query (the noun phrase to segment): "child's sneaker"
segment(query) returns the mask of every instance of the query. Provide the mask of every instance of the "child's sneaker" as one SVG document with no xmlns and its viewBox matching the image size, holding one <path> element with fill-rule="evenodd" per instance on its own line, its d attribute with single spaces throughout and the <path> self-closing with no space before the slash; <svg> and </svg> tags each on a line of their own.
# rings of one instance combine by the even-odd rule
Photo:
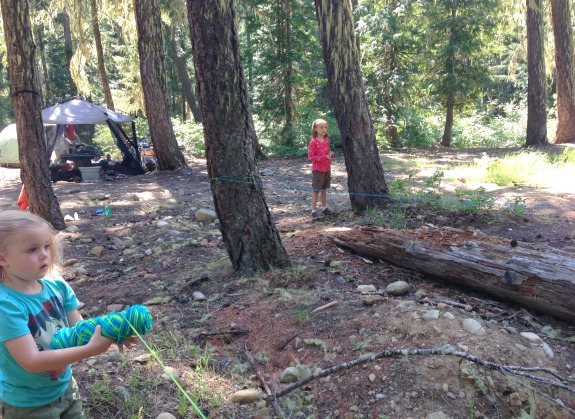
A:
<svg viewBox="0 0 575 419">
<path fill-rule="evenodd" d="M 324 208 L 326 209 L 322 210 L 322 214 L 326 216 L 331 216 L 335 215 L 335 212 L 330 210 L 329 208 Z"/>
<path fill-rule="evenodd" d="M 311 217 L 312 221 L 317 221 L 319 219 L 319 215 L 317 211 L 312 211 L 311 213 Z"/>
</svg>

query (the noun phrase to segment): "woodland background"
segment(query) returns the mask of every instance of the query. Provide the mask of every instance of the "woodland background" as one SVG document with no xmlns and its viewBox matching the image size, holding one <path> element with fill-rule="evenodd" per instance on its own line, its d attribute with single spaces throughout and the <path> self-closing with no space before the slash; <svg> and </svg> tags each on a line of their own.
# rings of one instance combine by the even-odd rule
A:
<svg viewBox="0 0 575 419">
<path fill-rule="evenodd" d="M 523 242 L 547 243 L 569 251 L 573 238 L 572 189 L 554 189 L 573 178 L 575 110 L 572 4 L 569 0 L 304 1 L 213 1 L 1 0 L 2 20 L 0 43 L 0 128 L 16 120 L 22 165 L 19 176 L 2 174 L 3 206 L 13 205 L 23 183 L 29 194 L 31 211 L 47 218 L 63 235 L 67 252 L 79 257 L 67 264 L 65 274 L 87 305 L 82 314 L 93 317 L 133 303 L 149 304 L 157 321 L 150 347 L 125 356 L 82 362 L 77 369 L 90 417 L 154 417 L 169 410 L 180 417 L 194 417 L 195 402 L 212 417 L 271 417 L 271 405 L 234 406 L 228 402 L 235 389 L 258 385 L 248 376 L 251 366 L 265 369 L 264 376 L 277 389 L 281 372 L 293 364 L 326 367 L 384 347 L 436 347 L 448 342 L 503 363 L 540 365 L 558 369 L 565 383 L 573 383 L 572 327 L 527 312 L 431 282 L 423 275 L 344 252 L 319 233 L 343 226 L 382 225 L 400 229 L 473 226 Z M 547 387 L 541 398 L 505 377 L 478 372 L 471 382 L 453 359 L 432 359 L 424 365 L 406 360 L 375 364 L 373 374 L 352 373 L 306 387 L 281 401 L 289 416 L 316 417 L 566 417 L 574 411 L 571 386 L 561 392 Z M 138 136 L 153 144 L 160 169 L 152 175 L 116 180 L 112 183 L 50 184 L 40 110 L 78 96 L 137 118 Z M 333 198 L 339 214 L 316 225 L 310 221 L 305 152 L 313 119 L 327 118 L 336 155 Z M 399 278 L 409 280 L 410 294 L 371 306 L 358 300 L 357 285 L 375 283 L 381 290 Z M 78 127 L 81 140 L 115 153 L 107 127 Z M 450 324 L 418 322 L 421 312 L 439 304 L 456 318 Z M 181 378 L 186 391 L 177 393 L 161 376 L 164 370 L 149 358 L 158 354 Z M 469 315 L 481 320 L 490 333 L 484 338 L 464 335 L 458 322 Z M 536 332 L 552 343 L 555 359 L 521 338 L 520 331 Z M 218 223 L 196 222 L 196 211 L 214 205 Z M 335 299 L 342 303 L 314 318 L 313 309 Z M 274 178 L 297 186 L 262 191 Z M 95 212 L 104 200 L 111 209 L 111 218 L 97 218 Z M 258 361 L 247 363 L 242 354 L 249 344 Z M 246 338 L 233 339 L 235 329 L 250 329 Z M 192 295 L 200 288 L 209 298 L 198 302 Z M 477 180 L 472 173 L 479 167 L 487 176 Z M 547 195 L 530 188 L 544 182 Z M 419 170 L 428 157 L 432 169 Z M 216 339 L 200 343 L 206 333 Z M 185 145 L 187 161 L 177 144 Z"/>
<path fill-rule="evenodd" d="M 451 145 L 459 147 L 517 146 L 525 143 L 527 110 L 527 53 L 526 4 L 541 9 L 546 93 L 549 140 L 554 141 L 557 110 L 557 78 L 553 30 L 572 35 L 571 27 L 561 29 L 552 24 L 552 4 L 565 3 L 569 26 L 572 12 L 569 1 L 433 1 L 354 1 L 353 13 L 361 58 L 361 69 L 379 147 L 424 147 L 439 144 L 445 129 L 447 107 L 454 106 Z M 337 147 L 340 139 L 330 100 L 313 2 L 296 0 L 237 1 L 235 6 L 245 78 L 259 141 L 269 154 L 302 152 L 309 139 L 309 126 L 315 118 L 322 116 L 330 121 L 330 137 Z M 128 114 L 139 116 L 138 127 L 140 136 L 149 137 L 140 75 L 134 2 L 57 0 L 53 1 L 30 1 L 30 16 L 35 40 L 44 108 L 79 96 Z M 189 149 L 200 156 L 203 152 L 201 123 L 185 1 L 160 1 L 166 85 L 170 113 L 177 136 Z M 0 38 L 0 128 L 14 121 L 6 57 L 4 34 Z M 573 65 L 572 47 L 571 56 L 556 57 Z M 93 132 L 82 138 L 91 142 Z"/>
</svg>

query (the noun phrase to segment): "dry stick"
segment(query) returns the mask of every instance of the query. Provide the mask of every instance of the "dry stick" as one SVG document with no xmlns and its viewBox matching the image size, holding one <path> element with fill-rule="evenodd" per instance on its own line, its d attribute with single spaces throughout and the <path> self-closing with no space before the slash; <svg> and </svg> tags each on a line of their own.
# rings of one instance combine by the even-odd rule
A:
<svg viewBox="0 0 575 419">
<path fill-rule="evenodd" d="M 278 349 L 276 350 L 280 352 L 284 350 L 291 341 L 299 335 L 299 333 L 297 333 L 292 336 L 284 343 L 277 348 Z"/>
<path fill-rule="evenodd" d="M 454 347 L 450 345 L 446 345 L 440 348 L 422 349 L 399 349 L 395 350 L 389 349 L 379 353 L 366 355 L 357 359 L 338 364 L 326 369 L 317 372 L 304 379 L 297 382 L 267 397 L 266 399 L 280 397 L 318 378 L 324 377 L 343 370 L 359 365 L 374 361 L 378 359 L 403 356 L 418 355 L 452 355 L 467 359 L 472 362 L 504 373 L 555 386 L 566 390 L 575 394 L 575 388 L 566 385 L 562 383 L 534 375 L 521 372 L 522 367 L 507 366 L 488 361 L 485 361 L 465 352 L 460 351 L 456 351 Z M 531 368 L 528 370 L 535 370 L 535 368 Z"/>
<path fill-rule="evenodd" d="M 337 304 L 339 302 L 335 301 L 333 301 L 329 303 L 319 307 L 315 309 L 311 312 L 313 314 L 320 311 L 324 310 Z"/>
<path fill-rule="evenodd" d="M 260 371 L 255 361 L 248 349 L 244 350 L 244 354 L 248 360 L 252 365 L 260 382 L 264 388 L 264 389 L 269 399 L 271 397 L 271 403 L 277 415 L 283 418 L 285 416 L 275 397 L 273 397 L 272 393 L 268 385 Z"/>
</svg>

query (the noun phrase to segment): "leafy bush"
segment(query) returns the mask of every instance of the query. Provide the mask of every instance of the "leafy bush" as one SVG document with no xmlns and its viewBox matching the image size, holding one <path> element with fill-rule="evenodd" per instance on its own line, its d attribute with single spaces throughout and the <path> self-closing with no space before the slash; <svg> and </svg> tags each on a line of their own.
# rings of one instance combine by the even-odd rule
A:
<svg viewBox="0 0 575 419">
<path fill-rule="evenodd" d="M 203 130 L 202 124 L 195 123 L 192 119 L 192 121 L 181 122 L 176 119 L 172 119 L 172 122 L 175 134 L 179 144 L 185 147 L 184 153 L 187 155 L 191 155 L 197 157 L 204 158 L 206 150 L 205 146 Z"/>
<path fill-rule="evenodd" d="M 402 121 L 397 122 L 400 141 L 402 146 L 423 148 L 437 145 L 443 129 L 442 121 L 437 117 L 424 117 L 416 113 L 408 111 Z M 388 146 L 385 136 L 385 128 L 379 125 L 376 129 L 378 142 L 381 145 Z"/>
</svg>

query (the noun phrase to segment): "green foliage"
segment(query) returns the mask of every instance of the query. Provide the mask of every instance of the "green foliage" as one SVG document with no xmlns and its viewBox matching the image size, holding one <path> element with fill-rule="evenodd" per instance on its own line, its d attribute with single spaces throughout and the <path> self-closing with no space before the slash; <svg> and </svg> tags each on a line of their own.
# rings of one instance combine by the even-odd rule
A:
<svg viewBox="0 0 575 419">
<path fill-rule="evenodd" d="M 260 138 L 260 142 L 264 147 L 264 152 L 269 155 L 298 155 L 300 156 L 307 155 L 307 147 L 311 138 L 311 128 L 313 121 L 319 118 L 325 119 L 328 123 L 328 135 L 332 150 L 341 149 L 342 145 L 341 137 L 335 117 L 332 114 L 310 113 L 298 124 L 293 129 L 293 133 L 295 140 L 290 146 L 280 141 L 275 141 L 265 138 L 267 137 Z M 265 135 L 264 131 L 261 133 Z"/>
<path fill-rule="evenodd" d="M 522 145 L 525 141 L 525 133 L 527 116 L 527 112 L 526 108 L 520 108 L 509 103 L 498 115 L 489 115 L 488 113 L 478 112 L 472 115 L 458 119 L 455 123 L 453 129 L 453 140 L 452 145 L 458 147 L 517 147 Z"/>
<path fill-rule="evenodd" d="M 184 154 L 200 158 L 205 158 L 205 145 L 202 125 L 189 120 L 185 122 L 182 122 L 172 118 L 172 122 L 175 134 L 179 144 L 183 145 L 185 148 Z"/>
<path fill-rule="evenodd" d="M 299 305 L 294 308 L 294 319 L 297 324 L 305 324 L 309 322 L 311 320 L 312 316 L 311 310 L 309 308 Z"/>
<path fill-rule="evenodd" d="M 487 168 L 487 172 L 485 180 L 496 184 L 500 186 L 513 186 L 531 184 L 535 184 L 537 177 L 551 166 L 549 158 L 546 153 L 537 151 L 523 151 L 510 154 L 502 158 L 492 159 Z"/>
<path fill-rule="evenodd" d="M 565 148 L 559 156 L 551 156 L 551 161 L 555 164 L 560 166 L 563 165 L 570 165 L 575 166 L 575 148 Z"/>
<path fill-rule="evenodd" d="M 495 198 L 488 193 L 484 187 L 480 187 L 474 190 L 462 189 L 457 189 L 455 192 L 455 196 L 460 200 L 459 211 L 466 213 L 476 213 L 480 211 L 493 209 L 495 205 Z"/>
</svg>

